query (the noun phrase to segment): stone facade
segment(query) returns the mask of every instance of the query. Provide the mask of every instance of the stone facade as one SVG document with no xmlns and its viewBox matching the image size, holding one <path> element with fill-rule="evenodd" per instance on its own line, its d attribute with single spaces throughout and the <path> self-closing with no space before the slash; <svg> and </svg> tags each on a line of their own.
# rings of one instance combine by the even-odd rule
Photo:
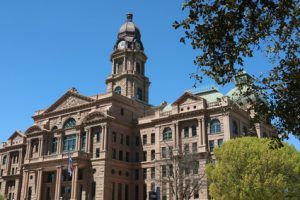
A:
<svg viewBox="0 0 300 200">
<path fill-rule="evenodd" d="M 25 200 L 29 199 L 50 200 L 68 199 L 77 200 L 135 200 L 148 199 L 148 192 L 157 187 L 161 188 L 161 199 L 172 199 L 171 194 L 168 190 L 168 185 L 163 184 L 157 177 L 161 177 L 159 161 L 163 160 L 162 152 L 164 147 L 171 147 L 175 153 L 185 150 L 199 157 L 199 172 L 203 172 L 204 167 L 214 148 L 222 144 L 222 142 L 237 137 L 247 135 L 250 124 L 250 116 L 246 111 L 238 107 L 230 96 L 222 94 L 213 88 L 186 92 L 172 104 L 163 103 L 158 106 L 153 106 L 148 103 L 150 81 L 145 75 L 145 64 L 147 59 L 141 39 L 140 31 L 132 21 L 132 14 L 127 14 L 127 21 L 121 28 L 111 57 L 112 65 L 112 74 L 106 79 L 107 89 L 106 93 L 88 97 L 81 94 L 74 88 L 70 89 L 52 105 L 46 109 L 37 111 L 33 117 L 35 123 L 24 132 L 17 131 L 0 147 L 0 192 L 8 199 Z M 272 127 L 264 122 L 255 125 L 258 137 L 266 137 L 272 135 Z M 191 199 L 209 199 L 207 185 L 203 185 Z M 71 175 L 67 169 L 72 158 Z"/>
</svg>

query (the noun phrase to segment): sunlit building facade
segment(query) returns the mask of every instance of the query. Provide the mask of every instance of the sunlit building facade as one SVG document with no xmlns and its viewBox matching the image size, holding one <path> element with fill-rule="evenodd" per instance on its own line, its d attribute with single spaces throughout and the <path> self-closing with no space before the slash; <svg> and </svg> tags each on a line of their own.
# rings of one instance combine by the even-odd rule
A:
<svg viewBox="0 0 300 200">
<path fill-rule="evenodd" d="M 199 169 L 194 173 L 201 173 L 214 148 L 220 146 L 222 142 L 237 137 L 247 135 L 250 124 L 250 116 L 246 111 L 236 106 L 232 97 L 233 90 L 224 96 L 215 88 L 211 87 L 204 89 L 184 92 L 176 101 L 170 104 L 164 102 L 160 105 L 154 106 L 149 103 L 149 90 L 150 82 L 146 74 L 146 64 L 147 58 L 141 38 L 140 30 L 132 21 L 132 15 L 128 13 L 126 22 L 121 26 L 111 55 L 112 69 L 111 73 L 106 80 L 107 89 L 106 93 L 87 96 L 80 94 L 74 87 L 69 90 L 55 102 L 47 108 L 35 112 L 33 116 L 34 124 L 24 132 L 16 131 L 11 136 L 0 148 L 0 193 L 10 200 L 60 200 L 143 200 L 149 198 L 149 191 L 160 190 L 161 199 L 172 199 L 173 195 L 169 188 L 168 184 L 162 184 L 162 178 L 160 160 L 167 159 L 170 152 L 175 153 L 183 150 L 199 156 Z M 266 124 L 255 124 L 257 137 L 266 137 L 272 134 L 271 126 Z M 205 183 L 198 191 L 194 191 L 191 199 L 208 199 L 208 188 Z M 71 174 L 67 168 L 72 159 Z M 195 174 L 191 173 L 184 175 L 187 179 Z M 232 108 L 225 111 L 224 108 Z"/>
</svg>

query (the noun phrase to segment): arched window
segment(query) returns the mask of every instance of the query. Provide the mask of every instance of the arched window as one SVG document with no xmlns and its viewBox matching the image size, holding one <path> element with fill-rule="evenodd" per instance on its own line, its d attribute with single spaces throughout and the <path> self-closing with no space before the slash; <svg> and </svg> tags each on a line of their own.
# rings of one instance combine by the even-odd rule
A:
<svg viewBox="0 0 300 200">
<path fill-rule="evenodd" d="M 139 75 L 141 72 L 141 67 L 139 63 L 136 63 L 136 71 Z"/>
<path fill-rule="evenodd" d="M 234 135 L 238 135 L 238 125 L 236 121 L 234 119 L 233 121 L 233 125 L 232 123 L 233 127 L 233 133 Z"/>
<path fill-rule="evenodd" d="M 143 100 L 143 93 L 141 89 L 139 87 L 137 90 L 137 97 L 139 100 Z"/>
<path fill-rule="evenodd" d="M 5 165 L 7 161 L 7 156 L 5 154 L 2 160 L 2 164 Z"/>
<path fill-rule="evenodd" d="M 63 127 L 65 129 L 67 129 L 75 127 L 76 123 L 75 119 L 71 118 L 69 119 L 65 122 L 65 123 Z"/>
<path fill-rule="evenodd" d="M 168 127 L 164 129 L 163 132 L 163 140 L 171 140 L 172 138 L 172 132 L 171 128 Z"/>
<path fill-rule="evenodd" d="M 210 133 L 212 134 L 216 134 L 221 132 L 221 125 L 219 120 L 217 119 L 213 119 L 212 121 L 211 119 L 210 126 Z"/>
<path fill-rule="evenodd" d="M 121 94 L 121 87 L 119 86 L 117 86 L 114 91 L 115 93 L 120 94 Z"/>
<path fill-rule="evenodd" d="M 56 131 L 58 128 L 59 127 L 55 126 L 52 128 L 52 132 Z"/>
</svg>

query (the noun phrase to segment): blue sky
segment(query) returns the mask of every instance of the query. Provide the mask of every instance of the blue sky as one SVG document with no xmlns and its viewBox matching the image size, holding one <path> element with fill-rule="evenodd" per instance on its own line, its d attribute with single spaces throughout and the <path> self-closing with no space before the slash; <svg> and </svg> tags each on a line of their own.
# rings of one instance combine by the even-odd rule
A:
<svg viewBox="0 0 300 200">
<path fill-rule="evenodd" d="M 90 95 L 105 92 L 105 80 L 111 71 L 111 64 L 109 59 L 119 28 L 125 21 L 125 14 L 131 11 L 134 15 L 133 20 L 140 28 L 142 35 L 142 39 L 148 59 L 146 66 L 146 75 L 151 79 L 150 94 L 150 103 L 158 104 L 165 100 L 171 102 L 175 100 L 187 89 L 192 88 L 194 81 L 188 75 L 196 71 L 192 61 L 197 54 L 190 46 L 179 43 L 182 31 L 174 30 L 171 25 L 174 21 L 183 18 L 184 14 L 181 10 L 182 1 L 176 0 L 154 0 L 150 1 L 132 0 L 115 0 L 107 1 L 91 0 L 87 1 L 73 0 L 62 0 L 40 1 L 35 0 L 17 1 L 0 1 L 0 89 L 1 93 L 0 104 L 0 141 L 4 141 L 16 130 L 24 131 L 34 122 L 31 118 L 35 110 L 48 107 L 71 87 L 76 87 L 81 94 Z M 246 70 L 251 74 L 257 74 L 265 71 L 272 66 L 265 60 L 263 52 L 257 52 L 254 58 L 245 62 Z M 199 87 L 215 84 L 210 80 L 206 79 Z M 300 150 L 300 142 L 292 138 L 289 142 L 295 144 Z M 228 92 L 232 85 L 219 89 L 224 93 Z"/>
</svg>

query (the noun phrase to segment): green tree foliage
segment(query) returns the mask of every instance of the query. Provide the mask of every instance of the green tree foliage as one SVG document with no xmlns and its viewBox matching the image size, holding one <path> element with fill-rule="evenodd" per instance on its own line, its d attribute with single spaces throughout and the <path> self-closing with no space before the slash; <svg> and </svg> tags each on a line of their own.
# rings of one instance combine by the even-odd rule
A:
<svg viewBox="0 0 300 200">
<path fill-rule="evenodd" d="M 272 199 L 300 199 L 300 153 L 293 147 L 286 144 L 280 148 L 269 148 L 274 146 L 272 139 L 261 139 L 254 137 L 245 137 L 228 141 L 223 144 L 221 148 L 215 149 L 214 154 L 216 159 L 214 163 L 209 164 L 206 168 L 206 173 L 211 184 L 209 188 L 211 195 L 214 199 L 232 200 L 245 199 L 261 200 Z"/>
<path fill-rule="evenodd" d="M 199 54 L 194 61 L 199 70 L 191 75 L 201 82 L 203 74 L 214 79 L 218 84 L 223 85 L 232 82 L 236 75 L 244 70 L 244 60 L 253 56 L 256 51 L 261 51 L 270 59 L 270 63 L 273 67 L 268 71 L 249 80 L 247 90 L 242 90 L 242 96 L 248 97 L 253 95 L 263 97 L 264 101 L 252 102 L 251 98 L 248 99 L 254 106 L 250 109 L 255 109 L 258 117 L 272 121 L 282 136 L 287 136 L 291 133 L 300 138 L 300 84 L 299 45 L 300 5 L 299 1 L 293 0 L 280 0 L 276 1 L 268 0 L 213 0 L 186 0 L 183 5 L 183 9 L 188 16 L 182 20 L 173 22 L 174 29 L 181 28 L 186 31 L 180 41 L 184 43 L 188 41 L 193 48 L 199 50 Z"/>
<path fill-rule="evenodd" d="M 4 198 L 0 193 L 0 200 L 4 200 Z"/>
</svg>

